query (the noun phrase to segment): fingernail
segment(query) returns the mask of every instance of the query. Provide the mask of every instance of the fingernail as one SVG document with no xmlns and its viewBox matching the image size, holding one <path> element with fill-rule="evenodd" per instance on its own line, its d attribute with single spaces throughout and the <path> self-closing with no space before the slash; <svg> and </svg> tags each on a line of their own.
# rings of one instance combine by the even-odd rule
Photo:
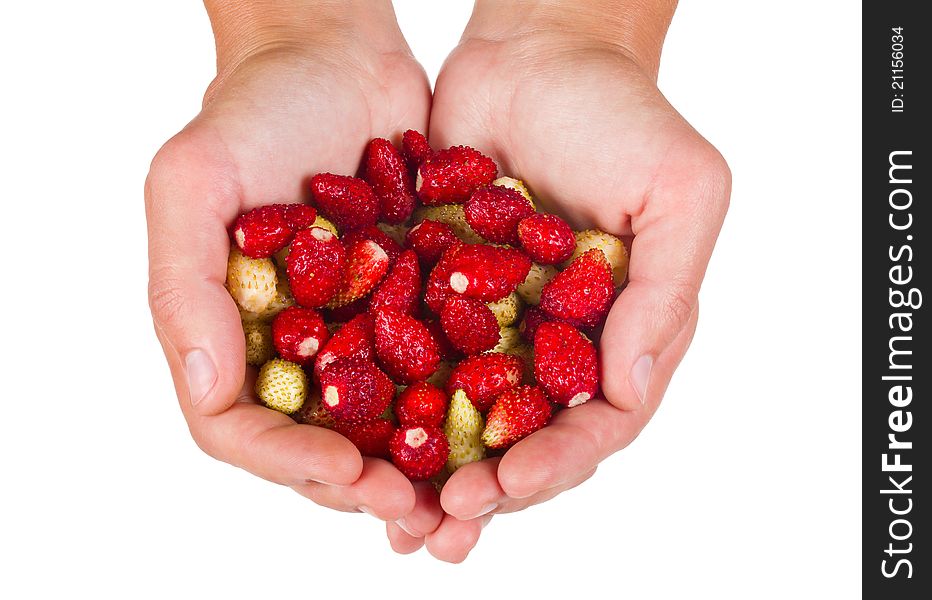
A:
<svg viewBox="0 0 932 600">
<path fill-rule="evenodd" d="M 406 522 L 407 521 L 403 518 L 396 521 L 396 525 L 399 527 L 409 535 L 413 537 L 424 537 L 420 533 L 411 528 Z"/>
<path fill-rule="evenodd" d="M 357 506 L 358 510 L 371 516 L 375 516 L 371 508 L 368 507 L 363 505 L 359 505 L 361 506 Z"/>
<path fill-rule="evenodd" d="M 653 362 L 653 358 L 649 355 L 643 355 L 636 361 L 631 369 L 629 377 L 642 405 L 645 403 L 648 384 Z"/>
<path fill-rule="evenodd" d="M 493 511 L 498 507 L 498 503 L 491 503 L 482 507 L 478 513 L 472 517 L 473 519 L 481 517 Z"/>
<path fill-rule="evenodd" d="M 481 528 L 484 529 L 489 523 L 492 519 L 494 515 L 486 515 L 480 522 Z"/>
<path fill-rule="evenodd" d="M 217 380 L 217 372 L 215 366 L 206 352 L 200 349 L 194 349 L 185 356 L 185 365 L 188 383 L 190 400 L 193 406 L 197 406 L 210 392 Z"/>
</svg>

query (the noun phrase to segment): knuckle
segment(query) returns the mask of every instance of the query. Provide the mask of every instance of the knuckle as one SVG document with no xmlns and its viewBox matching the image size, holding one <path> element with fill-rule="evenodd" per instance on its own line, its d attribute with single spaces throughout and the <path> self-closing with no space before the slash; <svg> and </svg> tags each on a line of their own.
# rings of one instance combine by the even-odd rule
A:
<svg viewBox="0 0 932 600">
<path fill-rule="evenodd" d="M 678 331 L 685 327 L 698 304 L 698 286 L 690 282 L 678 281 L 664 288 L 660 306 L 664 318 Z"/>
<path fill-rule="evenodd" d="M 169 327 L 178 321 L 184 309 L 185 301 L 180 280 L 169 270 L 164 268 L 151 273 L 148 288 L 148 296 L 151 313 L 158 324 Z"/>
</svg>

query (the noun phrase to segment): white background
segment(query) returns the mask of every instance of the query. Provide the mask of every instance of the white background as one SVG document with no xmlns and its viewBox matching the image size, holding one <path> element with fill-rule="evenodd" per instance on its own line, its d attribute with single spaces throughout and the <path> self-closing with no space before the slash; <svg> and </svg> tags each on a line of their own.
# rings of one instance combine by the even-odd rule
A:
<svg viewBox="0 0 932 600">
<path fill-rule="evenodd" d="M 494 519 L 464 565 L 440 564 L 425 553 L 398 557 L 389 550 L 381 524 L 365 515 L 335 513 L 201 454 L 187 434 L 148 315 L 142 189 L 149 161 L 162 142 L 194 115 L 213 72 L 213 43 L 203 7 L 191 1 L 9 3 L 0 22 L 0 250 L 2 254 L 2 414 L 0 418 L 0 598 L 311 597 L 344 592 L 351 597 L 544 597 L 715 598 L 855 597 L 860 582 L 860 5 L 849 2 L 682 1 L 669 34 L 660 77 L 661 88 L 679 110 L 724 153 L 735 175 L 731 209 L 702 292 L 703 313 L 696 339 L 653 422 L 629 449 L 605 462 L 592 480 L 544 506 Z M 397 1 L 400 25 L 433 79 L 471 10 L 469 2 Z"/>
</svg>

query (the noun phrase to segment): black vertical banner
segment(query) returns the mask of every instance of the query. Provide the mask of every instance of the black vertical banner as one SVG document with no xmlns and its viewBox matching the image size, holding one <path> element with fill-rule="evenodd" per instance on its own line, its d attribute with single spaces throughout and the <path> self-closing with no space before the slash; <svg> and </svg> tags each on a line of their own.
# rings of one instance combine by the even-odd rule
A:
<svg viewBox="0 0 932 600">
<path fill-rule="evenodd" d="M 932 537 L 928 530 L 929 499 L 917 492 L 931 483 L 928 465 L 932 460 L 932 433 L 928 404 L 932 399 L 932 367 L 929 313 L 924 304 L 932 301 L 928 285 L 932 263 L 927 245 L 932 233 L 927 206 L 932 200 L 929 185 L 932 99 L 929 94 L 932 65 L 928 55 L 932 24 L 919 15 L 928 7 L 925 3 L 868 0 L 863 7 L 863 155 L 863 232 L 863 430 L 863 580 L 865 597 L 906 599 L 928 597 L 930 582 L 928 560 Z"/>
</svg>

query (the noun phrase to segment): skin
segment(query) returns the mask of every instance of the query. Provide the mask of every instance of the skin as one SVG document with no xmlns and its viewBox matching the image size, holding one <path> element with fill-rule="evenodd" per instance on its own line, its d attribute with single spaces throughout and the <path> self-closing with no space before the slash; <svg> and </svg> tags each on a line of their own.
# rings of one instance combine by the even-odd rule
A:
<svg viewBox="0 0 932 600">
<path fill-rule="evenodd" d="M 464 561 L 493 515 L 520 510 L 547 500 L 591 478 L 599 462 L 628 445 L 651 418 L 691 340 L 698 315 L 698 291 L 728 205 L 730 174 L 722 156 L 668 104 L 655 85 L 662 41 L 676 4 L 667 0 L 581 3 L 555 0 L 478 1 L 460 44 L 447 60 L 437 82 L 432 108 L 424 75 L 409 53 L 387 4 L 371 3 L 363 20 L 355 3 L 278 2 L 273 9 L 266 2 L 208 3 L 218 45 L 218 77 L 207 91 L 204 111 L 157 155 L 146 187 L 150 240 L 150 297 L 155 321 L 194 440 L 211 455 L 293 488 L 316 502 L 341 510 L 365 509 L 384 521 L 392 549 L 405 554 L 425 546 L 434 557 L 451 563 Z M 542 210 L 562 215 L 575 227 L 597 227 L 625 238 L 631 251 L 628 283 L 609 314 L 600 343 L 603 397 L 557 415 L 551 425 L 516 444 L 502 457 L 468 465 L 453 474 L 439 497 L 428 484 L 411 484 L 384 460 L 362 459 L 348 441 L 329 431 L 297 424 L 256 404 L 243 363 L 243 342 L 236 308 L 223 287 L 228 241 L 226 228 L 241 211 L 275 200 L 300 198 L 296 182 L 320 170 L 353 174 L 367 139 L 410 128 L 424 130 L 428 117 L 431 145 L 470 144 L 492 155 L 504 173 L 530 181 Z M 219 368 L 204 399 L 192 405 L 186 358 L 194 348 L 201 348 Z M 329 18 L 359 34 L 332 36 Z M 318 5 L 309 19 L 292 18 L 309 5 Z"/>
</svg>

